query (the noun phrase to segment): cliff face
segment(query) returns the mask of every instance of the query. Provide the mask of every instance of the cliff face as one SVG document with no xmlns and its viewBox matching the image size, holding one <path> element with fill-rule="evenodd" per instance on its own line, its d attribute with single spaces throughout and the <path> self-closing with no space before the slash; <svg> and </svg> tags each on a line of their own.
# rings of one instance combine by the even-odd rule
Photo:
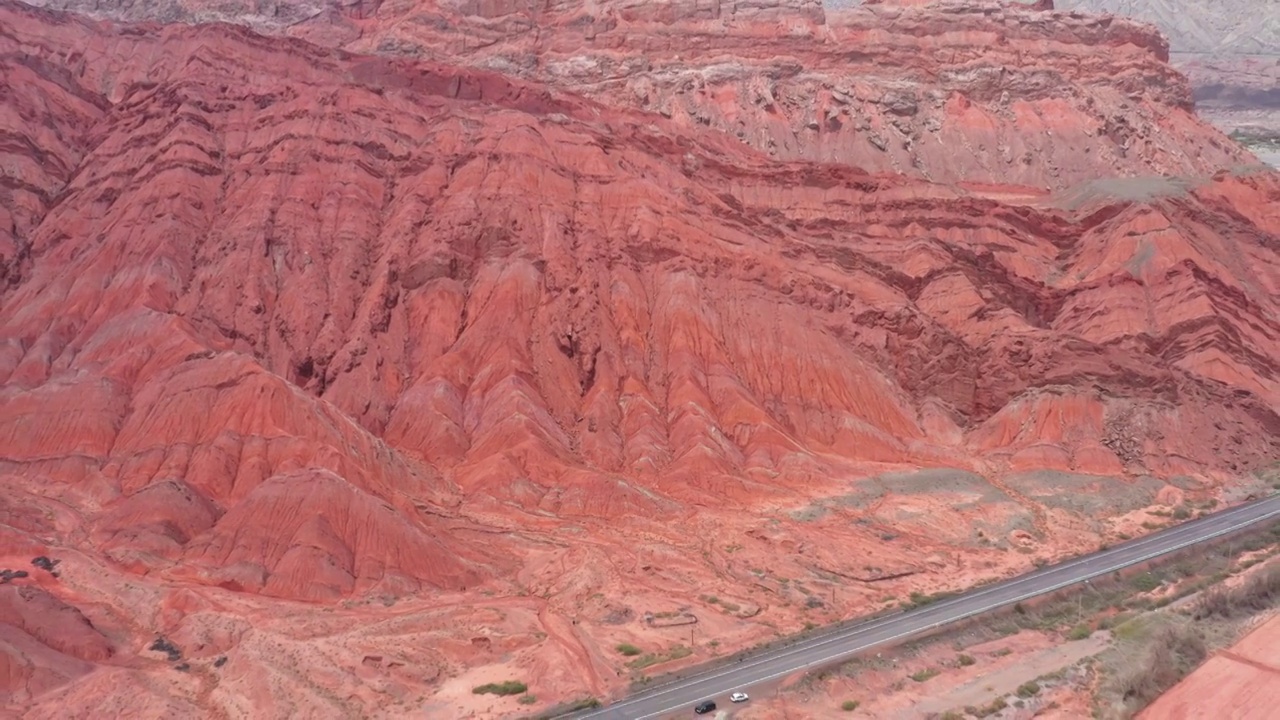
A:
<svg viewBox="0 0 1280 720">
<path fill-rule="evenodd" d="M 1199 114 L 1227 131 L 1239 129 L 1280 138 L 1280 15 L 1274 2 L 1264 0 L 1058 0 L 1059 8 L 1098 13 L 1115 13 L 1153 24 L 1169 38 L 1175 67 L 1187 75 L 1193 85 Z"/>
<path fill-rule="evenodd" d="M 61 578 L 38 575 L 39 585 L 89 616 L 85 639 L 53 642 L 19 629 L 50 649 L 8 676 L 11 699 L 66 682 L 72 705 L 107 694 L 120 712 L 193 712 L 245 702 L 337 712 L 379 707 L 388 684 L 425 694 L 498 659 L 481 650 L 497 644 L 554 699 L 620 685 L 602 653 L 650 602 L 705 592 L 704 574 L 776 623 L 802 624 L 785 587 L 763 596 L 750 557 L 814 578 L 884 574 L 985 577 L 1032 560 L 956 529 L 980 526 L 1050 555 L 1098 542 L 1117 508 L 1080 509 L 1068 501 L 1111 488 L 1117 498 L 1216 494 L 1279 453 L 1280 177 L 1236 166 L 1248 159 L 1188 111 L 1185 84 L 1163 64 L 1160 39 L 1140 26 L 1005 9 L 871 7 L 835 25 L 816 7 L 745 6 L 732 13 L 676 5 L 610 6 L 593 40 L 574 7 L 531 29 L 519 8 L 468 6 L 446 18 L 492 32 L 483 48 L 462 47 L 415 4 L 329 7 L 325 26 L 348 47 L 385 50 L 390 37 L 434 46 L 449 63 L 360 54 L 235 27 L 109 23 L 0 3 L 0 66 L 3 88 L 0 344 L 0 517 L 11 564 L 56 551 L 69 559 Z M 147 685 L 151 633 L 172 634 L 207 665 L 229 651 L 242 670 L 212 697 L 200 684 Z M 919 466 L 950 468 L 947 482 L 879 479 L 873 504 L 863 477 Z M 759 640 L 757 619 L 706 620 L 727 646 Z M 769 522 L 816 498 L 835 496 L 810 525 Z M 852 586 L 844 613 L 865 612 L 884 590 Z M 533 46 L 535 59 L 506 75 L 475 68 L 514 57 Z M 411 609 L 336 604 L 413 598 Z M 290 30 L 319 38 L 320 18 Z M 826 553 L 834 538 L 859 554 Z M 979 52 L 1003 38 L 1006 56 Z"/>
<path fill-rule="evenodd" d="M 543 6 L 499 0 L 475 0 L 463 3 L 411 2 L 346 5 L 293 3 L 206 6 L 198 3 L 45 3 L 131 19 L 222 20 L 358 52 L 425 58 L 493 70 L 581 93 L 610 105 L 659 113 L 681 126 L 717 129 L 778 160 L 849 164 L 873 172 L 892 172 L 939 181 L 1005 182 L 1060 189 L 1094 177 L 1099 166 L 1121 174 L 1207 174 L 1220 167 L 1245 161 L 1236 145 L 1206 132 L 1191 115 L 1191 89 L 1168 65 L 1168 42 L 1152 27 L 1121 19 L 1048 12 L 1018 3 L 871 4 L 828 14 L 817 0 L 754 2 L 566 2 Z"/>
</svg>

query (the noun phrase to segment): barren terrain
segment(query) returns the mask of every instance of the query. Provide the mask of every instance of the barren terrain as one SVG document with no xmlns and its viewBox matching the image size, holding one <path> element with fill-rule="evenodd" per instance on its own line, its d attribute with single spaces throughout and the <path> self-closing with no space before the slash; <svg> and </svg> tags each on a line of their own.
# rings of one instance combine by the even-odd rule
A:
<svg viewBox="0 0 1280 720">
<path fill-rule="evenodd" d="M 1173 65 L 1188 76 L 1195 90 L 1198 112 L 1228 132 L 1243 128 L 1264 129 L 1272 133 L 1280 133 L 1280 13 L 1272 0 L 1055 0 L 1059 9 L 1117 14 L 1153 24 L 1169 38 Z"/>
<path fill-rule="evenodd" d="M 1275 683 L 1272 638 L 1280 587 L 1275 539 L 1280 529 L 1272 526 L 1214 547 L 1203 547 L 1128 577 L 1103 579 L 1063 595 L 976 620 L 945 632 L 788 681 L 727 710 L 730 717 L 745 720 L 782 720 L 792 718 L 893 718 L 897 720 L 959 720 L 963 718 L 1073 718 L 1138 719 L 1262 717 Z"/>
<path fill-rule="evenodd" d="M 1280 616 L 1273 616 L 1234 646 L 1218 652 L 1202 666 L 1150 706 L 1139 716 L 1140 720 L 1185 720 L 1211 717 L 1238 720 L 1262 719 L 1272 716 L 1280 696 Z"/>
<path fill-rule="evenodd" d="M 1142 511 L 1196 512 L 1268 489 L 1266 469 L 1280 454 L 1280 178 L 1194 114 L 1190 90 L 1150 27 L 1024 7 L 871 5 L 830 19 L 818 3 L 510 6 L 484 2 L 231 5 L 95 3 L 92 18 L 0 0 L 0 561 L 4 568 L 0 703 L 25 717 L 245 715 L 503 717 L 622 691 L 634 680 L 939 590 L 958 589 L 1143 531 Z M 507 680 L 528 686 L 503 696 L 473 690 Z"/>
</svg>

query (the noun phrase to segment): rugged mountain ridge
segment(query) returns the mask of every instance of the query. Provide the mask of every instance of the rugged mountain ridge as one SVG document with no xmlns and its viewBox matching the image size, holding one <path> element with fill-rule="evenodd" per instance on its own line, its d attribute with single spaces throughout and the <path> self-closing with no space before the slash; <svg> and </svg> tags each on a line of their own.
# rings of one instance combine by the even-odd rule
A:
<svg viewBox="0 0 1280 720">
<path fill-rule="evenodd" d="M 1037 558 L 1092 547 L 1123 527 L 1111 519 L 1163 498 L 1229 497 L 1277 453 L 1280 183 L 1187 111 L 1185 85 L 1161 66 L 1147 30 L 1067 22 L 1078 38 L 1024 46 L 1019 67 L 1071 66 L 1082 106 L 1117 103 L 1112 130 L 1129 142 L 1095 143 L 1088 162 L 1059 149 L 1002 176 L 976 150 L 956 163 L 920 150 L 916 171 L 890 173 L 851 150 L 823 163 L 810 143 L 771 149 L 673 111 L 670 118 L 578 77 L 556 85 L 440 62 L 366 55 L 224 25 L 190 27 L 105 22 L 0 3 L 0 60 L 4 83 L 3 292 L 0 296 L 0 470 L 6 490 L 0 509 L 9 567 L 53 554 L 64 563 L 22 579 L 21 607 L 63 604 L 86 619 L 70 639 L 34 622 L 5 630 L 8 698 L 36 717 L 95 702 L 115 713 L 187 714 L 254 705 L 327 715 L 404 706 L 452 716 L 488 667 L 535 677 L 543 702 L 622 686 L 607 650 L 642 629 L 644 609 L 714 590 L 739 609 L 700 609 L 700 628 L 735 648 L 817 616 L 802 592 L 754 572 L 763 557 L 780 577 L 841 589 L 821 620 L 869 610 L 883 594 L 1020 569 Z M 942 110 L 855 89 L 885 119 L 941 112 L 940 138 L 1001 138 L 1010 150 L 1092 127 L 1088 112 L 1036 125 L 1046 86 L 1030 81 L 941 87 Z M 906 63 L 911 56 L 876 39 L 875 17 L 901 35 L 947 26 L 967 28 L 950 43 L 1052 31 L 1035 10 L 874 9 L 839 42 Z M 158 633 L 174 641 L 197 672 L 180 678 L 148 649 Z M 764 7 L 752 41 L 814 16 Z M 934 60 L 903 68 L 909 89 L 964 63 Z M 1107 63 L 1074 65 L 1088 38 L 1110 44 Z M 1116 100 L 1147 69 L 1169 82 Z M 775 116 L 765 107 L 740 116 L 771 133 Z M 760 76 L 755 69 L 716 87 L 729 94 Z M 1009 92 L 1009 119 L 983 109 Z M 1093 179 L 1049 194 L 1064 173 Z M 756 107 L 727 101 L 691 101 L 683 107 Z"/>
<path fill-rule="evenodd" d="M 349 6 L 290 3 L 209 9 L 197 4 L 92 4 L 92 11 L 109 17 L 228 21 L 363 53 L 422 57 L 506 73 L 581 93 L 610 105 L 659 113 L 681 124 L 718 129 L 778 159 L 850 164 L 871 171 L 901 173 L 943 182 L 970 181 L 1061 188 L 1090 179 L 1096 166 L 1114 167 L 1122 174 L 1207 174 L 1217 167 L 1247 162 L 1231 141 L 1205 135 L 1191 115 L 1191 89 L 1168 65 L 1168 43 L 1154 28 L 1122 19 L 1049 12 L 1017 4 L 934 3 L 926 7 L 877 4 L 828 13 L 817 0 L 758 3 L 562 3 L 545 7 L 519 4 L 421 2 Z"/>
<path fill-rule="evenodd" d="M 1227 131 L 1240 130 L 1280 137 L 1280 13 L 1273 2 L 1258 0 L 1240 2 L 1221 0 L 1205 2 L 1182 0 L 1059 0 L 1058 6 L 1064 9 L 1113 13 L 1152 23 L 1169 38 L 1175 67 L 1187 74 L 1195 89 L 1195 95 L 1200 114 Z"/>
</svg>

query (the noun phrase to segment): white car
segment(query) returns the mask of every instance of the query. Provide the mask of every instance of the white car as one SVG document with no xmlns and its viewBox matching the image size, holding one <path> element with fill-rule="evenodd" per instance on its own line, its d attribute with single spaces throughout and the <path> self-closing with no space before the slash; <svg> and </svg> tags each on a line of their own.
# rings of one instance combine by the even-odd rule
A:
<svg viewBox="0 0 1280 720">
<path fill-rule="evenodd" d="M 736 692 L 730 695 L 731 702 L 736 703 L 745 702 L 749 700 L 749 696 L 745 693 L 741 692 Z"/>
</svg>

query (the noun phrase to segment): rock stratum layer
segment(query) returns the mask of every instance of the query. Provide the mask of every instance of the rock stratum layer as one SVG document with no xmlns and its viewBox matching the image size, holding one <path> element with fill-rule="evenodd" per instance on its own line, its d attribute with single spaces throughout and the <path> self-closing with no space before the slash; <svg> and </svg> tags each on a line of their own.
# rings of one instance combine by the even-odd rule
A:
<svg viewBox="0 0 1280 720">
<path fill-rule="evenodd" d="M 292 29 L 324 44 L 260 35 L 244 27 L 108 23 L 0 2 L 0 479 L 0 560 L 27 572 L 4 599 L 4 697 L 33 718 L 81 707 L 119 715 L 459 713 L 477 709 L 470 687 L 519 675 L 542 702 L 613 691 L 626 681 L 614 644 L 672 645 L 643 615 L 694 612 L 707 639 L 690 661 L 805 624 L 870 611 L 890 595 L 1007 573 L 1111 537 L 1128 512 L 1185 497 L 1229 499 L 1279 453 L 1280 179 L 1193 115 L 1185 82 L 1166 66 L 1164 42 L 1146 27 L 1017 8 L 871 6 L 834 23 L 816 6 L 599 5 L 594 16 L 571 4 L 531 25 L 518 8 L 417 4 L 336 6 Z M 353 53 L 329 45 L 386 52 L 395 37 L 438 61 Z M 485 700 L 499 716 L 524 706 Z"/>
<path fill-rule="evenodd" d="M 778 160 L 852 164 L 871 172 L 893 172 L 947 183 L 962 180 L 1060 188 L 1093 178 L 1100 166 L 1127 174 L 1193 174 L 1239 161 L 1234 145 L 1204 136 L 1192 114 L 1192 90 L 1168 64 L 1169 44 L 1155 28 L 1119 18 L 1044 12 L 1014 2 L 981 6 L 970 3 L 882 3 L 828 13 L 818 0 L 776 0 L 768 2 L 567 2 L 544 6 L 499 1 L 366 3 L 287 2 L 209 5 L 183 0 L 152 3 L 84 3 L 72 0 L 45 4 L 86 10 L 105 17 L 193 22 L 217 19 L 357 52 L 430 59 L 500 72 L 577 92 L 610 105 L 659 113 L 681 126 L 717 129 Z"/>
<path fill-rule="evenodd" d="M 1226 130 L 1245 129 L 1262 130 L 1280 136 L 1280 10 L 1272 0 L 1056 0 L 1060 9 L 1116 13 L 1154 24 L 1169 37 L 1174 66 L 1186 74 L 1193 85 L 1199 113 Z"/>
</svg>

